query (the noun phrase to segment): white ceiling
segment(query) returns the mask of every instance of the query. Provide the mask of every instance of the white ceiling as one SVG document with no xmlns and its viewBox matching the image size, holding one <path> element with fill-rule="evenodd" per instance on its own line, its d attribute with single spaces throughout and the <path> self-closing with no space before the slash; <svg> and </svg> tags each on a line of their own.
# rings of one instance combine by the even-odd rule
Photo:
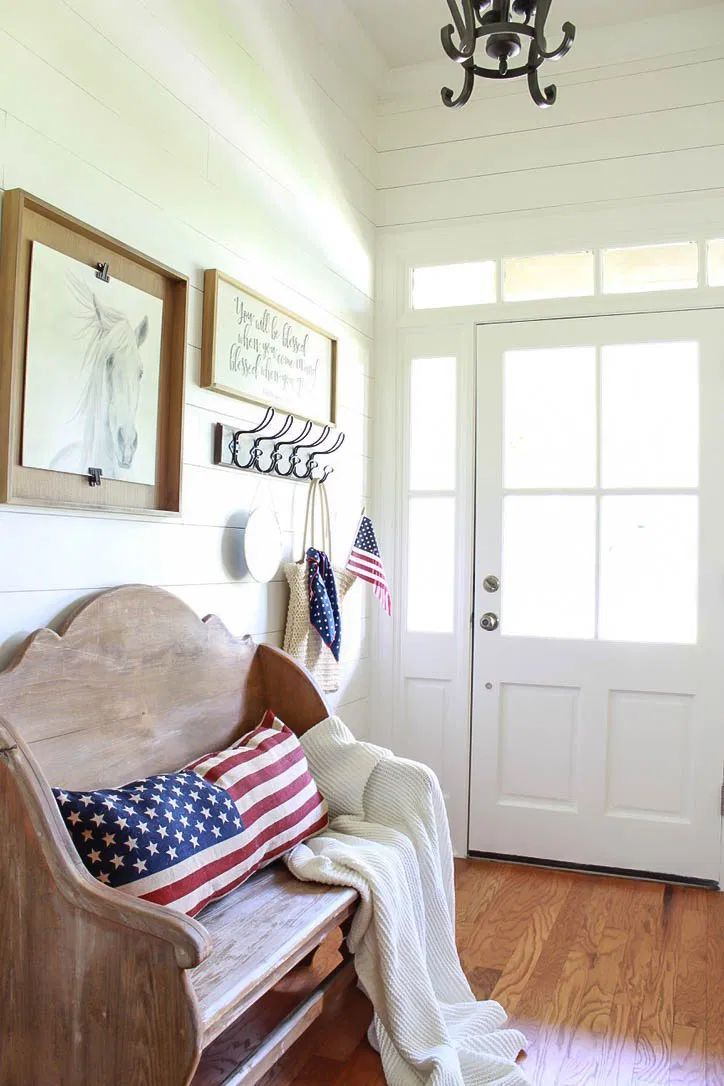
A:
<svg viewBox="0 0 724 1086">
<path fill-rule="evenodd" d="M 441 56 L 440 28 L 451 21 L 446 0 L 346 0 L 348 6 L 376 45 L 391 68 L 437 59 Z M 630 0 L 624 5 L 621 0 L 555 0 L 549 18 L 549 26 L 569 19 L 576 25 L 579 35 L 589 27 L 623 23 L 628 24 L 639 20 L 701 7 L 708 0 Z"/>
</svg>

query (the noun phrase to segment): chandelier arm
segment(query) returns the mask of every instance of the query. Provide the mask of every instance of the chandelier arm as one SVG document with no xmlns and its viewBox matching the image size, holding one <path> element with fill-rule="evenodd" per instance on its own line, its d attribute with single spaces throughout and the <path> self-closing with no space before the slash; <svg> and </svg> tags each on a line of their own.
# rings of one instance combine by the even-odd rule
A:
<svg viewBox="0 0 724 1086">
<path fill-rule="evenodd" d="M 448 57 L 457 63 L 463 65 L 473 57 L 474 53 L 474 44 L 470 52 L 462 51 L 455 46 L 452 39 L 453 27 L 448 25 L 441 32 L 441 39 L 444 50 Z"/>
<path fill-rule="evenodd" d="M 462 63 L 472 57 L 475 49 L 476 39 L 475 17 L 473 5 L 473 0 L 461 0 L 463 11 L 461 15 L 457 0 L 448 0 L 448 6 L 455 25 L 449 24 L 441 29 L 441 40 L 445 51 L 455 62 Z M 453 41 L 453 35 L 456 30 L 460 39 L 460 45 L 456 47 Z"/>
<path fill-rule="evenodd" d="M 466 104 L 469 100 L 471 96 L 474 84 L 474 73 L 473 69 L 468 62 L 464 68 L 465 73 L 463 86 L 457 98 L 453 98 L 453 91 L 447 87 L 443 87 L 441 91 L 441 97 L 445 106 L 452 108 L 458 108 Z"/>
<path fill-rule="evenodd" d="M 564 35 L 563 42 L 555 49 L 548 52 L 545 34 L 545 25 L 550 9 L 552 0 L 538 0 L 535 17 L 535 25 L 534 29 L 536 45 L 542 59 L 547 60 L 559 60 L 569 52 L 575 39 L 575 26 L 569 22 L 564 23 L 562 29 Z"/>
<path fill-rule="evenodd" d="M 553 84 L 541 89 L 538 72 L 543 57 L 536 56 L 537 50 L 535 43 L 532 43 L 530 52 L 528 70 L 528 83 L 529 91 L 534 102 L 541 108 L 548 108 L 555 104 L 557 96 L 557 88 Z"/>
</svg>

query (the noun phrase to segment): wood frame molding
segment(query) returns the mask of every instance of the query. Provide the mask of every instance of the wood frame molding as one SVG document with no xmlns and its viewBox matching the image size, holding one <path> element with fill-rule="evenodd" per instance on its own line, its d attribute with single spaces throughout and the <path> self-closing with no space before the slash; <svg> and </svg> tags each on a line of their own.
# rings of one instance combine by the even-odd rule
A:
<svg viewBox="0 0 724 1086">
<path fill-rule="evenodd" d="M 222 281 L 260 302 L 279 314 L 299 323 L 330 341 L 331 347 L 331 370 L 329 419 L 316 419 L 301 412 L 297 415 L 319 425 L 337 426 L 337 406 L 338 338 L 322 327 L 318 326 L 257 292 L 230 276 L 217 269 L 206 269 L 204 275 L 204 293 L 202 331 L 201 370 L 200 386 L 254 405 L 270 406 L 265 400 L 245 395 L 217 379 L 215 358 L 217 331 L 217 307 L 218 285 Z M 287 407 L 271 405 L 280 413 L 298 414 Z"/>
<path fill-rule="evenodd" d="M 18 188 L 4 193 L 0 255 L 0 503 L 106 511 L 152 516 L 180 514 L 181 505 L 182 462 L 188 278 Z M 27 467 L 22 464 L 22 431 L 32 242 L 36 240 L 93 267 L 98 261 L 109 263 L 114 277 L 164 300 L 159 387 L 157 474 L 155 486 L 105 478 L 100 487 L 90 487 L 86 476 Z"/>
</svg>

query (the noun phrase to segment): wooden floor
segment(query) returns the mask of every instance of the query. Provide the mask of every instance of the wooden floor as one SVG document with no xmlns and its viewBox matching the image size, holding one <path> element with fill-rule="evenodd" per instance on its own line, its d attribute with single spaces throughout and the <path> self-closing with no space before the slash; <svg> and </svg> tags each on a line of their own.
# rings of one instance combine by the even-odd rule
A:
<svg viewBox="0 0 724 1086">
<path fill-rule="evenodd" d="M 458 862 L 458 940 L 464 967 L 478 998 L 498 998 L 530 1043 L 520 1063 L 536 1086 L 724 1086 L 724 893 L 471 860 Z M 379 1060 L 364 1037 L 369 1008 L 356 990 L 327 1022 L 290 1051 L 274 1083 L 288 1082 L 298 1086 L 385 1086 Z"/>
</svg>

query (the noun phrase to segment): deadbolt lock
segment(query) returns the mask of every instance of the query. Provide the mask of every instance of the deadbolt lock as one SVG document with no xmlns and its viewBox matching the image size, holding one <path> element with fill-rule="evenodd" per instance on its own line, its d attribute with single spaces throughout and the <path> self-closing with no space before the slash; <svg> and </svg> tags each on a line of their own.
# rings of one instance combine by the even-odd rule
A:
<svg viewBox="0 0 724 1086">
<path fill-rule="evenodd" d="M 498 591 L 500 587 L 500 581 L 498 577 L 494 575 L 489 575 L 484 578 L 483 585 L 486 592 L 490 593 L 494 593 Z"/>
</svg>

